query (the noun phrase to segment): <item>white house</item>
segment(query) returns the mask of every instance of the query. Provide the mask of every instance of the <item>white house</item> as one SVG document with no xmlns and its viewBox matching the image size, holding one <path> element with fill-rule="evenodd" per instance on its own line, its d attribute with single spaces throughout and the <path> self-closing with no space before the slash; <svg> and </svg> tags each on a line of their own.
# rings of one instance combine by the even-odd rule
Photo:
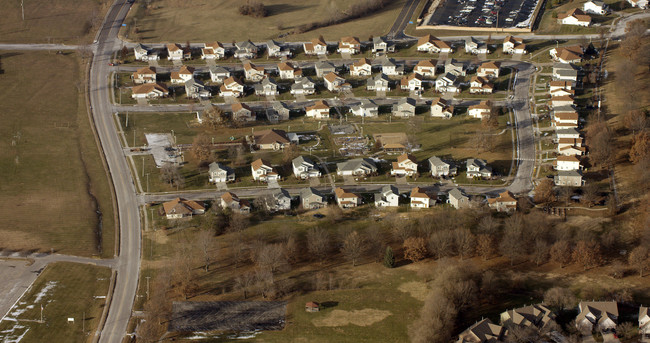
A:
<svg viewBox="0 0 650 343">
<path fill-rule="evenodd" d="M 343 162 L 337 163 L 337 175 L 342 176 L 369 176 L 373 174 L 377 173 L 378 169 L 376 165 L 372 160 L 365 158 L 358 158 Z"/>
<path fill-rule="evenodd" d="M 388 75 L 395 76 L 404 74 L 404 66 L 400 65 L 398 66 L 392 59 L 386 58 L 384 59 L 383 59 L 381 63 L 382 73 Z"/>
<path fill-rule="evenodd" d="M 258 82 L 267 77 L 264 67 L 258 67 L 253 64 L 250 62 L 246 62 L 243 67 L 245 75 L 245 79 L 249 81 L 256 82 Z"/>
<path fill-rule="evenodd" d="M 188 81 L 194 78 L 195 70 L 193 67 L 189 67 L 184 65 L 183 64 L 178 71 L 172 71 L 170 75 L 170 80 L 172 84 L 183 84 Z"/>
<path fill-rule="evenodd" d="M 312 160 L 307 157 L 303 156 L 299 156 L 292 160 L 293 175 L 298 179 L 302 179 L 317 178 L 321 176 L 321 173 L 318 167 Z"/>
<path fill-rule="evenodd" d="M 642 9 L 648 9 L 649 7 L 649 1 L 647 0 L 627 0 L 628 4 L 630 4 L 630 6 L 635 7 Z"/>
<path fill-rule="evenodd" d="M 591 25 L 591 17 L 583 12 L 580 8 L 576 8 L 572 10 L 558 15 L 558 22 L 565 25 L 571 25 L 587 27 Z"/>
<path fill-rule="evenodd" d="M 429 208 L 435 204 L 436 198 L 430 195 L 421 188 L 420 187 L 416 187 L 411 190 L 410 197 L 410 206 L 413 208 L 419 208 L 417 209 L 425 208 L 423 209 Z"/>
<path fill-rule="evenodd" d="M 239 198 L 236 194 L 229 192 L 225 192 L 220 198 L 220 204 L 223 209 L 229 208 L 231 211 L 239 213 L 244 214 L 250 213 L 250 205 L 248 201 Z"/>
<path fill-rule="evenodd" d="M 560 171 L 562 170 L 566 171 L 571 170 L 580 170 L 582 167 L 580 163 L 580 159 L 575 155 L 571 156 L 566 156 L 562 155 L 557 157 L 557 159 L 553 164 L 555 169 Z"/>
<path fill-rule="evenodd" d="M 609 12 L 609 8 L 607 4 L 606 4 L 601 0 L 590 0 L 583 4 L 582 11 L 588 14 L 603 15 L 607 14 Z"/>
<path fill-rule="evenodd" d="M 448 176 L 456 174 L 456 168 L 453 167 L 448 163 L 436 156 L 433 156 L 428 159 L 428 161 L 431 175 L 434 177 Z"/>
<path fill-rule="evenodd" d="M 485 78 L 477 76 L 473 76 L 470 80 L 470 94 L 492 94 L 494 89 L 494 85 Z"/>
<path fill-rule="evenodd" d="M 454 107 L 450 105 L 448 101 L 442 98 L 434 98 L 431 103 L 431 107 L 430 112 L 432 117 L 447 118 L 452 118 L 454 111 Z"/>
<path fill-rule="evenodd" d="M 390 185 L 386 185 L 382 187 L 380 194 L 379 193 L 374 194 L 375 200 L 375 206 L 379 208 L 386 207 L 399 207 L 399 199 L 400 197 L 398 189 L 394 186 Z"/>
<path fill-rule="evenodd" d="M 408 90 L 412 92 L 416 92 L 417 95 L 423 90 L 423 86 L 422 77 L 418 74 L 414 73 L 404 77 L 400 81 L 400 88 L 403 90 Z"/>
<path fill-rule="evenodd" d="M 369 99 L 361 99 L 360 103 L 351 107 L 351 111 L 355 116 L 368 117 L 378 117 L 378 105 L 373 101 Z"/>
<path fill-rule="evenodd" d="M 370 76 L 372 73 L 372 66 L 370 61 L 366 58 L 361 58 L 353 63 L 350 67 L 350 75 L 357 76 Z"/>
<path fill-rule="evenodd" d="M 491 102 L 488 100 L 483 100 L 485 101 L 481 101 L 478 105 L 469 106 L 468 110 L 468 114 L 469 116 L 474 118 L 483 119 L 489 117 L 491 113 Z"/>
<path fill-rule="evenodd" d="M 169 91 L 166 85 L 162 83 L 144 83 L 146 84 L 138 85 L 132 87 L 132 98 L 137 99 L 153 99 L 165 97 L 169 95 Z"/>
<path fill-rule="evenodd" d="M 346 36 L 348 37 L 343 37 L 339 42 L 338 49 L 336 50 L 340 53 L 354 54 L 358 54 L 361 50 L 361 45 L 357 37 Z"/>
<path fill-rule="evenodd" d="M 274 170 L 270 163 L 262 159 L 257 159 L 251 163 L 251 170 L 254 180 L 258 181 L 267 182 L 270 180 L 279 180 L 280 176 Z"/>
<path fill-rule="evenodd" d="M 282 44 L 271 39 L 271 40 L 267 41 L 266 44 L 267 51 L 268 57 L 275 58 L 288 57 L 292 54 L 290 50 L 284 48 Z"/>
<path fill-rule="evenodd" d="M 384 37 L 378 36 L 373 38 L 372 42 L 373 44 L 372 52 L 376 54 L 380 54 L 384 53 L 393 52 L 395 51 L 395 46 L 391 42 L 387 41 Z"/>
<path fill-rule="evenodd" d="M 337 203 L 339 207 L 344 208 L 353 208 L 359 206 L 362 202 L 362 198 L 358 195 L 354 193 L 347 191 L 340 187 L 337 187 L 334 192 Z"/>
<path fill-rule="evenodd" d="M 568 81 L 572 82 L 572 85 L 576 83 L 578 79 L 578 69 L 571 64 L 554 63 L 552 71 L 552 76 L 554 80 L 559 81 Z"/>
<path fill-rule="evenodd" d="M 316 90 L 315 87 L 315 83 L 308 77 L 296 78 L 294 83 L 291 87 L 290 93 L 293 95 L 310 95 L 315 94 Z"/>
<path fill-rule="evenodd" d="M 337 92 L 342 91 L 346 89 L 346 84 L 351 90 L 351 88 L 350 84 L 346 83 L 346 80 L 338 75 L 332 72 L 328 73 L 330 74 L 325 75 L 324 79 L 326 87 L 329 91 L 333 92 Z"/>
<path fill-rule="evenodd" d="M 585 301 L 581 301 L 578 306 L 579 308 L 579 313 L 576 319 L 576 327 L 581 330 L 585 330 L 590 331 L 594 330 L 605 331 L 615 330 L 619 315 L 616 301 L 593 301 L 589 302 Z"/>
<path fill-rule="evenodd" d="M 156 67 L 142 67 L 133 73 L 131 77 L 134 83 L 137 84 L 150 83 L 154 83 L 157 81 L 156 74 Z"/>
<path fill-rule="evenodd" d="M 451 74 L 457 77 L 460 76 L 466 76 L 467 72 L 467 65 L 464 63 L 460 61 L 456 61 L 455 59 L 449 59 L 445 61 L 444 68 L 444 72 L 447 74 Z"/>
<path fill-rule="evenodd" d="M 564 138 L 575 139 L 580 139 L 580 132 L 579 132 L 574 128 L 567 128 L 565 129 L 556 129 L 555 134 L 557 140 L 560 140 Z"/>
<path fill-rule="evenodd" d="M 184 85 L 185 93 L 187 98 L 194 99 L 209 99 L 212 95 L 208 88 L 206 88 L 204 84 L 200 81 L 193 79 L 189 79 L 191 80 L 186 81 Z"/>
<path fill-rule="evenodd" d="M 498 212 L 511 212 L 516 211 L 517 207 L 517 201 L 513 194 L 510 191 L 506 191 L 499 194 L 498 197 L 488 199 L 488 207 L 497 211 Z"/>
<path fill-rule="evenodd" d="M 582 61 L 582 57 L 584 52 L 583 48 L 579 45 L 574 45 L 572 46 L 553 48 L 548 52 L 553 59 L 553 60 L 558 62 L 567 64 L 570 63 L 578 63 Z"/>
<path fill-rule="evenodd" d="M 650 339 L 650 312 L 648 311 L 648 307 L 644 306 L 640 306 L 639 311 L 638 321 L 639 325 L 639 330 L 638 332 L 642 340 L 646 340 Z"/>
<path fill-rule="evenodd" d="M 519 38 L 508 35 L 504 40 L 502 47 L 504 53 L 509 54 L 526 54 L 526 46 L 523 42 L 523 38 Z"/>
<path fill-rule="evenodd" d="M 430 35 L 426 35 L 419 38 L 417 44 L 417 51 L 423 52 L 436 53 L 449 53 L 453 52 L 451 46 L 444 42 Z"/>
<path fill-rule="evenodd" d="M 303 48 L 306 55 L 326 55 L 327 53 L 327 46 L 326 42 L 321 38 L 323 37 L 320 37 L 316 39 L 313 39 L 309 42 L 307 42 L 303 43 Z"/>
<path fill-rule="evenodd" d="M 230 182 L 235 180 L 235 173 L 233 169 L 220 163 L 216 162 L 212 162 L 209 166 L 209 182 L 211 183 L 226 182 Z"/>
<path fill-rule="evenodd" d="M 330 107 L 325 100 L 318 100 L 312 106 L 306 107 L 306 116 L 311 118 L 320 119 L 330 119 Z"/>
<path fill-rule="evenodd" d="M 407 176 L 411 177 L 417 174 L 417 161 L 414 156 L 405 153 L 397 157 L 397 162 L 392 162 L 392 168 L 390 172 L 392 176 L 397 176 L 402 177 Z"/>
<path fill-rule="evenodd" d="M 436 67 L 436 65 L 433 60 L 422 60 L 418 62 L 418 63 L 414 68 L 413 72 L 422 76 L 422 77 L 431 78 L 435 77 Z"/>
<path fill-rule="evenodd" d="M 457 188 L 454 188 L 448 192 L 448 203 L 452 206 L 457 209 L 460 209 L 469 207 L 470 203 L 470 201 L 469 197 L 465 195 L 462 191 Z"/>
<path fill-rule="evenodd" d="M 215 41 L 216 42 L 204 44 L 204 46 L 201 50 L 201 59 L 221 59 L 225 58 L 226 51 L 221 42 Z"/>
<path fill-rule="evenodd" d="M 244 93 L 245 89 L 243 84 L 237 79 L 231 76 L 223 81 L 223 85 L 220 88 L 220 92 L 221 96 L 226 97 L 241 97 Z"/>
<path fill-rule="evenodd" d="M 478 41 L 473 37 L 468 37 L 465 41 L 465 52 L 467 53 L 476 55 L 481 54 L 485 54 L 489 53 L 488 47 L 486 43 Z"/>
<path fill-rule="evenodd" d="M 212 82 L 221 83 L 223 83 L 227 78 L 231 77 L 231 74 L 229 70 L 223 67 L 217 66 L 210 66 L 209 69 L 210 77 Z"/>
<path fill-rule="evenodd" d="M 302 70 L 294 65 L 292 62 L 282 62 L 278 64 L 279 77 L 282 79 L 295 79 L 303 76 L 302 71 Z"/>
<path fill-rule="evenodd" d="M 177 60 L 179 61 L 184 59 L 184 54 L 183 50 L 180 45 L 176 44 L 167 44 L 166 46 L 168 58 L 168 60 Z"/>
<path fill-rule="evenodd" d="M 157 52 L 155 52 L 147 48 L 141 44 L 137 44 L 134 48 L 134 56 L 136 60 L 141 61 L 152 61 L 159 60 L 160 57 Z"/>
<path fill-rule="evenodd" d="M 456 93 L 460 92 L 459 82 L 457 78 L 453 73 L 447 73 L 443 75 L 439 75 L 435 82 L 434 87 L 437 92 L 445 92 Z"/>
<path fill-rule="evenodd" d="M 466 160 L 467 177 L 470 178 L 478 177 L 481 178 L 492 178 L 492 167 L 488 166 L 486 161 L 481 159 L 475 158 L 470 158 Z"/>
<path fill-rule="evenodd" d="M 499 72 L 500 68 L 500 62 L 495 62 L 489 61 L 481 64 L 477 69 L 477 76 L 487 78 L 498 78 L 500 74 Z"/>
<path fill-rule="evenodd" d="M 382 73 L 381 73 L 369 78 L 366 82 L 366 89 L 369 90 L 373 90 L 379 92 L 383 91 L 384 92 L 390 91 L 390 81 L 386 75 Z"/>
</svg>

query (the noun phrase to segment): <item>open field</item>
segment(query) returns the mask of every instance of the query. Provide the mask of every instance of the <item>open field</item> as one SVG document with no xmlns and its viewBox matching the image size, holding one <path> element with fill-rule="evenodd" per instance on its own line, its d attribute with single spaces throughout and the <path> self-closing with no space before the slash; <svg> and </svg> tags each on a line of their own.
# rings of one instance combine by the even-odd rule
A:
<svg viewBox="0 0 650 343">
<path fill-rule="evenodd" d="M 19 342 L 23 343 L 42 342 L 45 336 L 50 342 L 91 342 L 94 337 L 95 330 L 99 323 L 109 285 L 111 271 L 107 268 L 71 263 L 55 263 L 47 267 L 8 315 L 6 319 L 0 323 L 0 339 L 4 342 Z M 42 306 L 43 323 L 39 322 Z M 68 318 L 74 318 L 74 322 L 68 322 Z M 99 295 L 103 298 L 93 298 Z"/>
<path fill-rule="evenodd" d="M 126 20 L 128 32 L 121 32 L 130 39 L 147 42 L 166 42 L 177 41 L 208 42 L 216 40 L 223 42 L 239 41 L 247 39 L 254 41 L 264 41 L 294 30 L 304 24 L 323 20 L 336 13 L 346 11 L 350 5 L 362 1 L 276 0 L 263 1 L 270 14 L 266 17 L 258 19 L 248 16 L 243 16 L 238 13 L 238 9 L 242 2 L 238 0 L 220 0 L 216 1 L 200 0 L 185 1 L 161 0 L 153 3 L 151 8 L 146 10 L 142 7 L 134 7 Z M 392 1 L 383 9 L 371 15 L 345 23 L 319 29 L 301 34 L 285 36 L 281 39 L 289 41 L 304 41 L 323 35 L 326 40 L 338 40 L 341 36 L 353 35 L 364 40 L 371 35 L 386 34 L 395 20 L 406 0 Z M 136 23 L 139 30 L 137 35 L 133 29 Z M 197 29 L 195 23 L 201 23 L 201 29 Z M 256 26 L 256 30 L 249 29 Z"/>
<path fill-rule="evenodd" d="M 102 20 L 110 0 L 59 0 L 37 1 L 24 1 L 24 11 L 25 21 L 22 20 L 21 7 L 21 1 L 9 0 L 0 0 L 0 7 L 3 13 L 0 23 L 0 43 L 58 43 L 77 44 L 92 41 L 95 26 Z"/>
<path fill-rule="evenodd" d="M 114 242 L 114 221 L 110 191 L 105 173 L 91 129 L 86 110 L 79 60 L 75 54 L 61 55 L 44 53 L 4 52 L 1 57 L 4 73 L 0 79 L 0 117 L 3 123 L 0 127 L 0 135 L 5 138 L 0 141 L 0 176 L 4 181 L 0 185 L 0 192 L 4 195 L 0 200 L 0 247 L 5 249 L 55 251 L 63 254 L 113 256 Z M 102 213 L 100 228 L 97 211 Z"/>
</svg>

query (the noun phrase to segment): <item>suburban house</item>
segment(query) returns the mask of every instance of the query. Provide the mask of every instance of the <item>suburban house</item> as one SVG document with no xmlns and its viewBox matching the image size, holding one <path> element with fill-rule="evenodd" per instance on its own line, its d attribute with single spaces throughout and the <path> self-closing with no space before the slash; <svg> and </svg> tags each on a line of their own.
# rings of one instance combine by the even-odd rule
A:
<svg viewBox="0 0 650 343">
<path fill-rule="evenodd" d="M 292 167 L 294 176 L 298 179 L 302 179 L 317 178 L 321 176 L 320 170 L 316 164 L 309 158 L 304 156 L 298 156 L 292 160 Z"/>
<path fill-rule="evenodd" d="M 238 121 L 250 121 L 257 120 L 254 111 L 247 105 L 243 103 L 236 102 L 231 105 L 232 115 L 232 119 Z"/>
<path fill-rule="evenodd" d="M 307 42 L 303 43 L 303 48 L 306 55 L 326 55 L 327 53 L 327 45 L 323 38 L 319 37 L 320 38 L 313 39 L 309 42 Z"/>
<path fill-rule="evenodd" d="M 555 139 L 560 140 L 564 138 L 575 139 L 580 139 L 580 132 L 575 129 L 576 128 L 565 128 L 561 129 L 556 129 L 555 132 Z"/>
<path fill-rule="evenodd" d="M 134 48 L 134 54 L 135 60 L 142 61 L 152 61 L 159 60 L 160 56 L 155 52 L 147 48 L 141 44 L 137 44 Z"/>
<path fill-rule="evenodd" d="M 241 97 L 244 93 L 245 87 L 244 89 L 244 84 L 234 77 L 231 76 L 223 81 L 223 85 L 220 88 L 220 94 L 224 97 L 230 96 L 231 97 Z"/>
<path fill-rule="evenodd" d="M 330 107 L 325 100 L 318 100 L 311 106 L 305 108 L 307 117 L 318 119 L 330 119 Z"/>
<path fill-rule="evenodd" d="M 361 49 L 361 45 L 359 41 L 356 37 L 347 36 L 342 38 L 339 42 L 337 52 L 344 54 L 356 54 L 360 53 Z"/>
<path fill-rule="evenodd" d="M 430 195 L 421 188 L 420 187 L 416 187 L 411 190 L 410 195 L 410 204 L 411 208 L 423 208 L 427 209 L 434 205 L 436 201 L 436 197 Z"/>
<path fill-rule="evenodd" d="M 395 45 L 388 41 L 383 37 L 379 36 L 376 37 L 373 37 L 372 41 L 373 45 L 372 52 L 376 54 L 380 54 L 384 53 L 393 52 L 395 51 Z"/>
<path fill-rule="evenodd" d="M 466 160 L 467 177 L 470 178 L 478 177 L 479 178 L 492 178 L 492 167 L 488 166 L 486 161 L 481 159 L 475 158 L 470 158 Z"/>
<path fill-rule="evenodd" d="M 456 75 L 450 73 L 446 73 L 443 75 L 439 75 L 435 82 L 435 90 L 438 92 L 445 92 L 456 93 L 460 92 L 459 82 Z"/>
<path fill-rule="evenodd" d="M 649 8 L 648 3 L 649 5 L 649 1 L 647 0 L 627 0 L 627 3 L 632 7 L 636 7 L 642 9 L 647 9 Z"/>
<path fill-rule="evenodd" d="M 336 72 L 336 68 L 332 63 L 325 61 L 320 61 L 315 64 L 315 69 L 317 77 L 321 77 L 321 78 L 330 73 L 334 73 Z"/>
<path fill-rule="evenodd" d="M 325 84 L 327 89 L 332 92 L 340 92 L 348 90 L 351 90 L 352 86 L 348 83 L 346 83 L 346 80 L 338 75 L 332 72 L 331 72 L 324 77 Z"/>
<path fill-rule="evenodd" d="M 638 332 L 642 341 L 648 341 L 650 338 L 650 312 L 648 311 L 648 307 L 644 306 L 640 306 L 638 318 L 639 328 Z"/>
<path fill-rule="evenodd" d="M 486 318 L 474 324 L 460 334 L 457 343 L 494 343 L 503 341 L 507 331 L 505 327 L 491 323 L 491 320 Z"/>
<path fill-rule="evenodd" d="M 211 93 L 202 82 L 194 79 L 189 79 L 191 80 L 186 81 L 184 85 L 186 97 L 193 99 L 209 99 L 212 95 Z"/>
<path fill-rule="evenodd" d="M 240 59 L 251 59 L 256 57 L 258 53 L 258 47 L 253 44 L 250 40 L 239 42 L 235 43 L 235 50 L 234 57 Z"/>
<path fill-rule="evenodd" d="M 201 50 L 201 59 L 221 59 L 225 58 L 226 51 L 221 42 L 215 41 L 216 42 L 204 44 L 204 46 Z"/>
<path fill-rule="evenodd" d="M 558 22 L 565 25 L 573 25 L 587 27 L 591 25 L 591 17 L 583 12 L 580 8 L 576 8 L 565 13 L 562 13 L 557 16 Z"/>
<path fill-rule="evenodd" d="M 284 48 L 281 43 L 275 41 L 271 39 L 272 40 L 270 40 L 266 42 L 266 46 L 268 57 L 275 58 L 288 57 L 292 54 L 290 50 L 284 49 Z"/>
<path fill-rule="evenodd" d="M 479 103 L 480 104 L 469 106 L 468 111 L 468 115 L 471 117 L 480 119 L 484 119 L 490 116 L 491 114 L 491 102 L 488 100 L 484 100 Z"/>
<path fill-rule="evenodd" d="M 423 52 L 436 53 L 452 53 L 452 48 L 448 44 L 430 35 L 426 35 L 419 38 L 417 42 L 417 51 Z"/>
<path fill-rule="evenodd" d="M 421 75 L 414 73 L 404 77 L 400 80 L 400 88 L 403 90 L 408 90 L 417 94 L 419 94 L 423 88 Z"/>
<path fill-rule="evenodd" d="M 550 93 L 552 97 L 561 96 L 574 96 L 575 94 L 575 90 L 571 89 L 556 89 L 551 91 L 550 92 Z"/>
<path fill-rule="evenodd" d="M 494 89 L 494 85 L 486 78 L 477 76 L 473 76 L 470 80 L 470 94 L 492 94 Z"/>
<path fill-rule="evenodd" d="M 280 101 L 274 101 L 271 107 L 266 108 L 267 119 L 271 122 L 276 123 L 274 122 L 288 120 L 290 117 L 290 109 L 286 105 L 286 104 Z"/>
<path fill-rule="evenodd" d="M 500 324 L 506 327 L 517 326 L 522 328 L 527 327 L 543 328 L 550 323 L 553 323 L 555 316 L 549 308 L 542 304 L 536 304 L 505 311 L 500 314 Z"/>
<path fill-rule="evenodd" d="M 167 87 L 164 83 L 145 83 L 145 84 L 133 86 L 132 89 L 132 98 L 137 99 L 153 99 L 165 97 L 169 95 L 169 91 Z"/>
<path fill-rule="evenodd" d="M 382 92 L 390 91 L 390 80 L 385 74 L 381 73 L 369 78 L 366 82 L 366 90 L 373 90 L 379 92 L 384 91 Z"/>
<path fill-rule="evenodd" d="M 301 77 L 302 77 L 303 74 L 301 69 L 297 67 L 291 62 L 282 62 L 278 64 L 279 77 L 282 79 L 295 79 Z"/>
<path fill-rule="evenodd" d="M 553 60 L 558 62 L 567 64 L 568 63 L 578 63 L 582 61 L 583 51 L 582 47 L 579 45 L 572 45 L 574 46 L 562 47 L 554 48 L 549 51 L 549 53 Z"/>
<path fill-rule="evenodd" d="M 183 50 L 179 44 L 172 43 L 174 44 L 168 44 L 166 45 L 167 53 L 167 59 L 170 60 L 176 60 L 180 61 L 184 59 L 184 54 Z"/>
<path fill-rule="evenodd" d="M 454 111 L 454 107 L 450 105 L 447 100 L 439 97 L 432 99 L 430 112 L 432 117 L 447 118 L 452 118 Z"/>
<path fill-rule="evenodd" d="M 473 37 L 469 37 L 465 39 L 465 52 L 468 53 L 475 55 L 482 54 L 488 54 L 489 52 L 487 44 L 483 42 L 481 42 L 477 40 Z"/>
<path fill-rule="evenodd" d="M 155 67 L 142 67 L 137 70 L 137 71 L 133 73 L 131 77 L 135 85 L 136 84 L 151 83 L 155 83 L 156 81 L 156 71 Z"/>
<path fill-rule="evenodd" d="M 557 157 L 556 161 L 554 161 L 553 165 L 556 170 L 561 171 L 578 170 L 582 168 L 581 163 L 580 165 L 580 160 L 577 156 L 573 155 L 574 156 L 567 156 L 561 155 Z"/>
<path fill-rule="evenodd" d="M 377 173 L 378 169 L 376 165 L 372 160 L 365 158 L 359 158 L 337 163 L 337 175 L 342 176 L 369 176 Z"/>
<path fill-rule="evenodd" d="M 553 116 L 553 120 L 552 124 L 557 127 L 571 127 L 578 128 L 578 123 L 579 117 L 577 112 L 573 111 L 571 112 L 555 112 Z"/>
<path fill-rule="evenodd" d="M 434 177 L 448 176 L 456 174 L 456 168 L 452 166 L 448 163 L 436 156 L 431 156 L 428 160 L 431 175 Z"/>
<path fill-rule="evenodd" d="M 436 67 L 436 65 L 433 60 L 422 60 L 418 62 L 418 63 L 414 68 L 413 72 L 422 76 L 423 77 L 431 78 L 435 77 Z"/>
<path fill-rule="evenodd" d="M 369 99 L 361 99 L 359 104 L 351 106 L 351 111 L 355 116 L 368 117 L 378 117 L 378 105 L 373 101 Z"/>
<path fill-rule="evenodd" d="M 295 79 L 294 85 L 292 84 L 290 92 L 293 95 L 310 95 L 315 94 L 316 90 L 315 88 L 316 84 L 308 77 L 302 77 Z"/>
<path fill-rule="evenodd" d="M 382 188 L 380 193 L 374 193 L 375 201 L 375 206 L 379 208 L 384 207 L 399 207 L 399 199 L 400 197 L 398 189 L 394 186 L 390 185 L 386 185 L 382 187 Z"/>
<path fill-rule="evenodd" d="M 488 199 L 488 204 L 489 208 L 496 210 L 498 212 L 509 212 L 516 211 L 517 207 L 517 201 L 513 194 L 509 191 L 504 191 L 497 196 L 499 197 Z"/>
<path fill-rule="evenodd" d="M 229 70 L 223 67 L 217 66 L 210 66 L 209 69 L 210 77 L 212 82 L 221 83 L 223 83 L 225 79 L 226 79 L 232 76 Z"/>
<path fill-rule="evenodd" d="M 568 146 L 564 146 L 566 147 L 558 148 L 558 152 L 560 155 L 569 156 L 580 156 L 585 155 L 586 151 L 586 147 Z"/>
<path fill-rule="evenodd" d="M 255 93 L 256 95 L 267 96 L 279 95 L 278 85 L 273 78 L 265 78 L 259 83 L 254 85 Z"/>
<path fill-rule="evenodd" d="M 370 61 L 366 58 L 362 58 L 354 62 L 350 67 L 350 75 L 357 76 L 370 76 L 372 73 L 372 66 Z"/>
<path fill-rule="evenodd" d="M 172 71 L 170 76 L 170 80 L 172 84 L 184 84 L 185 82 L 190 80 L 194 78 L 195 69 L 193 67 L 189 67 L 184 65 L 183 64 L 178 71 Z"/>
<path fill-rule="evenodd" d="M 567 138 L 560 138 L 557 143 L 558 145 L 558 150 L 560 150 L 566 147 L 583 147 L 583 142 L 582 138 L 578 137 L 577 139 Z"/>
<path fill-rule="evenodd" d="M 554 181 L 555 185 L 560 186 L 582 187 L 585 182 L 584 182 L 582 174 L 580 170 L 560 170 L 556 176 L 554 176 Z"/>
<path fill-rule="evenodd" d="M 574 97 L 570 95 L 567 95 L 563 96 L 553 96 L 549 101 L 549 106 L 554 109 L 561 108 L 565 108 L 567 109 L 571 107 L 574 103 Z"/>
<path fill-rule="evenodd" d="M 267 77 L 264 67 L 258 67 L 253 64 L 250 62 L 246 62 L 243 67 L 245 75 L 245 79 L 249 81 L 256 82 L 258 82 Z"/>
<path fill-rule="evenodd" d="M 276 188 L 269 191 L 263 198 L 264 202 L 264 206 L 268 212 L 286 211 L 291 209 L 291 198 L 288 192 L 281 188 Z"/>
<path fill-rule="evenodd" d="M 404 74 L 404 66 L 402 65 L 397 65 L 392 59 L 388 58 L 383 58 L 381 64 L 382 72 L 383 74 L 395 76 Z"/>
<path fill-rule="evenodd" d="M 470 206 L 470 201 L 469 197 L 465 195 L 462 191 L 457 188 L 452 188 L 448 193 L 448 203 L 455 208 L 458 209 L 466 208 Z"/>
<path fill-rule="evenodd" d="M 576 326 L 579 330 L 594 331 L 592 330 L 607 331 L 615 330 L 619 314 L 616 301 L 593 301 L 589 302 L 585 301 L 581 301 L 578 306 L 579 310 L 579 314 L 576 318 Z"/>
<path fill-rule="evenodd" d="M 399 156 L 398 157 L 396 162 L 392 162 L 392 168 L 390 172 L 392 176 L 398 176 L 400 177 L 407 176 L 411 177 L 417 174 L 417 166 L 418 168 L 416 157 L 406 153 Z"/>
<path fill-rule="evenodd" d="M 235 174 L 233 169 L 220 163 L 216 162 L 212 162 L 209 166 L 209 182 L 211 183 L 226 182 L 230 182 L 235 180 Z"/>
<path fill-rule="evenodd" d="M 515 37 L 508 35 L 504 40 L 502 47 L 504 53 L 509 54 L 526 54 L 526 46 L 523 42 L 523 39 Z"/>
<path fill-rule="evenodd" d="M 340 187 L 337 187 L 334 192 L 336 200 L 338 206 L 342 208 L 351 208 L 356 207 L 361 204 L 362 200 L 361 196 L 354 193 L 349 192 Z"/>
<path fill-rule="evenodd" d="M 557 90 L 572 90 L 572 83 L 569 81 L 550 81 L 548 85 L 549 85 L 549 90 L 551 93 Z"/>
<path fill-rule="evenodd" d="M 500 62 L 495 62 L 489 61 L 481 64 L 477 69 L 477 76 L 487 78 L 498 78 L 500 74 L 499 72 L 500 66 Z"/>
<path fill-rule="evenodd" d="M 610 7 L 606 4 L 601 0 L 590 0 L 583 4 L 582 10 L 587 14 L 604 15 L 610 12 L 609 8 Z"/>
<path fill-rule="evenodd" d="M 313 188 L 309 187 L 301 190 L 300 195 L 300 200 L 302 207 L 306 210 L 317 209 L 325 207 L 327 203 L 325 196 L 317 190 Z"/>
<path fill-rule="evenodd" d="M 197 202 L 191 200 L 187 200 L 182 198 L 176 198 L 176 199 L 163 203 L 163 208 L 167 219 L 177 219 L 186 217 L 190 217 L 194 215 L 203 214 L 205 211 L 205 207 Z"/>
<path fill-rule="evenodd" d="M 220 204 L 222 208 L 229 208 L 233 212 L 244 214 L 250 213 L 250 205 L 248 201 L 240 199 L 238 196 L 231 192 L 226 192 L 222 194 Z"/>
<path fill-rule="evenodd" d="M 392 114 L 397 117 L 404 118 L 409 118 L 415 116 L 416 105 L 416 101 L 412 98 L 407 97 L 405 98 L 400 98 L 397 103 L 393 105 L 392 110 Z"/>
<path fill-rule="evenodd" d="M 466 76 L 467 71 L 467 67 L 464 62 L 457 61 L 454 59 L 449 59 L 445 61 L 444 67 L 444 71 L 445 73 L 449 73 L 457 77 L 460 76 Z"/>
<path fill-rule="evenodd" d="M 254 180 L 258 181 L 267 182 L 270 180 L 279 180 L 280 178 L 279 174 L 276 173 L 270 163 L 260 158 L 256 160 L 251 163 L 251 170 Z"/>
<path fill-rule="evenodd" d="M 291 144 L 286 132 L 284 130 L 274 129 L 258 131 L 254 136 L 254 144 L 258 149 L 263 150 L 280 150 Z"/>
<path fill-rule="evenodd" d="M 578 69 L 571 64 L 554 63 L 553 67 L 552 76 L 554 80 L 563 81 L 569 81 L 575 84 L 578 79 Z"/>
</svg>

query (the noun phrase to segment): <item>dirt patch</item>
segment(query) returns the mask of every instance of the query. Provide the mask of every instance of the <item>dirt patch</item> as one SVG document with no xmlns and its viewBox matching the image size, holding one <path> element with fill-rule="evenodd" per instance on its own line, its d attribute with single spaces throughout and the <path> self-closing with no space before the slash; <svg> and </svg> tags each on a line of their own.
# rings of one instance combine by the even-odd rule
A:
<svg viewBox="0 0 650 343">
<path fill-rule="evenodd" d="M 401 292 L 408 293 L 414 298 L 421 301 L 425 300 L 428 293 L 428 288 L 425 282 L 413 281 L 412 282 L 402 283 L 398 288 Z"/>
<path fill-rule="evenodd" d="M 361 310 L 348 311 L 340 310 L 333 310 L 327 317 L 312 320 L 313 324 L 318 327 L 334 327 L 350 325 L 351 324 L 359 326 L 369 326 L 374 324 L 383 320 L 393 313 L 389 311 L 372 309 L 365 309 Z"/>
</svg>

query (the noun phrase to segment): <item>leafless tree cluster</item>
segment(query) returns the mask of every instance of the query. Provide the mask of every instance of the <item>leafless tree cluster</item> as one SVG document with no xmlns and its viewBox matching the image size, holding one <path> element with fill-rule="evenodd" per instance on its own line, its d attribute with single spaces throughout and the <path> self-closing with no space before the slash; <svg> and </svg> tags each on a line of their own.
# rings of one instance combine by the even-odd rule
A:
<svg viewBox="0 0 650 343">
<path fill-rule="evenodd" d="M 177 166 L 171 163 L 167 162 L 162 166 L 160 170 L 161 174 L 160 176 L 162 181 L 167 183 L 171 186 L 176 186 L 177 189 L 181 189 L 185 187 L 185 181 L 184 177 L 180 174 L 180 167 Z"/>
<path fill-rule="evenodd" d="M 268 16 L 268 11 L 264 5 L 264 4 L 258 1 L 253 0 L 249 0 L 244 4 L 239 7 L 239 13 L 242 15 L 251 16 L 255 18 L 262 18 Z"/>
</svg>

